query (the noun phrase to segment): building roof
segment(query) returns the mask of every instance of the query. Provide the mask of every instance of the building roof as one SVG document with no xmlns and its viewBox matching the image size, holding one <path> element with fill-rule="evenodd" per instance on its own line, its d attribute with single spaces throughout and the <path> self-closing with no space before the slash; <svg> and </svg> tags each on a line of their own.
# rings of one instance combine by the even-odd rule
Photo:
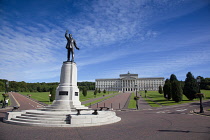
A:
<svg viewBox="0 0 210 140">
<path fill-rule="evenodd" d="M 127 79 L 138 79 L 136 80 L 140 79 L 138 80 L 142 79 L 140 80 L 147 79 L 164 79 L 164 77 L 151 77 L 145 78 L 147 77 L 143 78 L 138 78 L 138 74 L 131 74 L 128 70 L 128 73 L 126 74 L 122 74 L 118 75 L 121 77 L 119 78 L 115 78 L 101 79 L 96 79 L 96 81 L 99 80 L 114 80 Z"/>
</svg>

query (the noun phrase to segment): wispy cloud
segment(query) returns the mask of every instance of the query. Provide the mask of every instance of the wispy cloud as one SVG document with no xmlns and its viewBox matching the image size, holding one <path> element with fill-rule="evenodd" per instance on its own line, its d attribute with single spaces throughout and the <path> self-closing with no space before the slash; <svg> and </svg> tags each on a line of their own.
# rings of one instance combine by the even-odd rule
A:
<svg viewBox="0 0 210 140">
<path fill-rule="evenodd" d="M 33 25 L 24 27 L 25 26 L 18 26 L 16 27 L 9 24 L 1 26 L 0 37 L 1 42 L 0 43 L 1 48 L 0 52 L 1 56 L 1 60 L 0 67 L 1 67 L 0 72 L 2 76 L 1 78 L 5 78 L 11 80 L 19 80 L 23 77 L 27 80 L 31 80 L 39 75 L 39 78 L 43 78 L 43 74 L 40 74 L 47 69 L 50 71 L 52 63 L 57 61 L 55 56 L 54 56 L 56 48 L 58 48 L 57 35 L 53 31 L 45 33 L 41 31 L 39 27 Z M 46 72 L 44 77 L 51 77 Z M 47 29 L 47 25 L 42 27 Z M 31 71 L 30 73 L 24 71 Z M 37 75 L 33 77 L 30 75 L 36 75 Z"/>
<path fill-rule="evenodd" d="M 32 81 L 38 79 L 43 79 L 59 77 L 61 63 L 66 59 L 65 42 L 64 34 L 66 29 L 73 33 L 73 37 L 77 40 L 77 44 L 81 48 L 80 52 L 76 52 L 77 63 L 80 69 L 86 68 L 90 65 L 98 65 L 121 59 L 126 62 L 127 57 L 138 54 L 143 56 L 152 52 L 161 53 L 186 47 L 196 43 L 199 44 L 209 41 L 209 33 L 207 32 L 201 36 L 196 38 L 184 40 L 176 35 L 167 37 L 161 29 L 155 29 L 153 25 L 160 22 L 163 22 L 186 15 L 206 5 L 206 2 L 198 2 L 195 0 L 182 0 L 172 1 L 166 0 L 162 1 L 134 0 L 125 0 L 121 1 L 115 0 L 106 1 L 62 2 L 53 1 L 43 9 L 42 7 L 32 8 L 30 11 L 30 6 L 25 9 L 28 13 L 23 10 L 14 8 L 5 12 L 5 8 L 0 11 L 3 16 L 0 20 L 1 21 L 0 32 L 0 58 L 1 56 L 0 68 L 1 78 L 5 78 L 11 80 L 18 80 Z M 193 65 L 198 64 L 198 60 L 191 59 L 196 52 L 194 52 L 189 55 L 179 54 L 180 56 L 174 55 L 180 59 L 172 59 L 166 61 L 165 59 L 155 60 L 147 60 L 148 64 L 144 64 L 146 71 L 152 68 L 156 68 L 156 72 L 147 72 L 142 70 L 138 71 L 139 67 L 133 67 L 133 71 L 137 73 L 144 73 L 145 76 L 156 75 L 159 73 L 166 73 L 166 69 L 174 70 L 184 69 L 186 65 L 190 63 Z M 127 63 L 119 67 L 124 70 L 132 68 L 132 66 Z M 206 62 L 209 57 L 205 54 L 199 57 Z M 123 71 L 113 67 L 113 73 Z M 178 43 L 172 38 L 180 39 Z M 39 2 L 42 6 L 45 2 Z M 137 62 L 141 66 L 142 61 Z M 172 47 L 168 47 L 170 42 Z M 55 11 L 55 8 L 61 8 Z M 202 30 L 200 34 L 204 33 Z M 162 67 L 158 66 L 165 65 Z"/>
</svg>

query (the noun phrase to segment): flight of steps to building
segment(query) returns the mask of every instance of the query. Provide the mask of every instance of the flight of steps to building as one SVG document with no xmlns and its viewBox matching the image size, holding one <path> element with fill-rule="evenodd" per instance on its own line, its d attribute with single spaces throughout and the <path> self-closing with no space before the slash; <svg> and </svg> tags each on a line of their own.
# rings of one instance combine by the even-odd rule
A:
<svg viewBox="0 0 210 140">
<path fill-rule="evenodd" d="M 9 112 L 7 113 L 11 116 L 6 119 L 4 119 L 4 122 L 12 124 L 20 125 L 33 126 L 52 127 L 79 127 L 92 126 L 96 126 L 114 123 L 119 121 L 122 119 L 121 118 L 116 116 L 115 112 L 111 111 L 98 111 L 98 115 L 93 115 L 93 110 L 87 110 L 81 111 L 81 115 L 77 115 L 77 112 L 75 111 L 69 113 L 68 111 L 61 111 L 63 112 L 57 111 L 50 111 L 32 110 L 26 110 L 22 112 Z"/>
</svg>

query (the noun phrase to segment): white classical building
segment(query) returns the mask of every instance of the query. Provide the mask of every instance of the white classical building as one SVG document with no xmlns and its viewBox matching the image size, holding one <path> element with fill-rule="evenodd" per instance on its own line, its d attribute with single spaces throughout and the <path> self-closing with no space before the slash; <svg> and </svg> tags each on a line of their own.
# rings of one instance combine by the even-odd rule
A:
<svg viewBox="0 0 210 140">
<path fill-rule="evenodd" d="M 122 92 L 134 91 L 137 89 L 138 91 L 143 90 L 158 90 L 160 85 L 163 87 L 164 83 L 164 77 L 160 77 L 142 78 L 138 78 L 138 74 L 130 74 L 129 72 L 126 74 L 120 74 L 120 78 L 110 79 L 96 79 L 96 88 L 101 90 L 102 92 L 105 88 L 106 91 L 124 91 Z"/>
</svg>

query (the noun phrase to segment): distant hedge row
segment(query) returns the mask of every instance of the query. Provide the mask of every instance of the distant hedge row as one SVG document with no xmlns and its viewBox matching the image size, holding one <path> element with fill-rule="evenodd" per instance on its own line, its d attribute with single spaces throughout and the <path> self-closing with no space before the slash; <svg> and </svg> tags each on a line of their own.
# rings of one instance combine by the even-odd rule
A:
<svg viewBox="0 0 210 140">
<path fill-rule="evenodd" d="M 9 81 L 8 91 L 25 92 L 50 92 L 51 88 L 56 88 L 59 84 L 58 82 L 50 83 L 44 83 L 46 82 L 40 83 L 27 83 L 23 81 L 19 82 L 13 81 Z M 83 90 L 84 88 L 88 90 L 95 90 L 95 82 L 78 82 L 78 86 L 80 90 Z M 0 91 L 6 91 L 6 82 L 9 80 L 1 79 L 0 80 Z"/>
</svg>

